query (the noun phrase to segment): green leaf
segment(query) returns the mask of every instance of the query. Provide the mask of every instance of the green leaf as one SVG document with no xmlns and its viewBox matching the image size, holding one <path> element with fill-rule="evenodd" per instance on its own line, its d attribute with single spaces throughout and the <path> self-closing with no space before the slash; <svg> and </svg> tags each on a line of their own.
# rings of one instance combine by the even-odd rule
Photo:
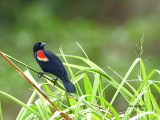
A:
<svg viewBox="0 0 160 120">
<path fill-rule="evenodd" d="M 147 90 L 149 91 L 145 93 L 144 96 L 145 105 L 146 111 L 145 109 L 146 113 L 148 111 L 152 111 L 152 106 L 151 102 L 150 93 L 151 92 L 149 88 L 149 86 Z M 147 116 L 149 120 L 150 119 L 152 118 L 152 117 L 149 113 L 149 116 Z"/>
<path fill-rule="evenodd" d="M 139 118 L 144 117 L 145 117 L 145 115 L 155 114 L 153 113 L 155 112 L 145 112 L 141 113 L 129 119 L 132 120 L 139 120 Z"/>
<path fill-rule="evenodd" d="M 3 118 L 1 106 L 1 100 L 0 103 L 0 116 L 1 120 L 3 120 Z"/>
<path fill-rule="evenodd" d="M 133 70 L 136 65 L 141 59 L 139 58 L 137 58 L 133 63 L 127 72 L 124 78 L 118 88 L 112 99 L 110 103 L 112 105 L 118 95 L 118 94 L 120 91 L 123 85 L 126 81 L 130 74 Z"/>
<path fill-rule="evenodd" d="M 14 101 L 20 105 L 24 107 L 28 110 L 29 110 L 38 117 L 41 118 L 41 115 L 36 111 L 30 107 L 28 106 L 24 103 L 12 96 L 4 92 L 0 91 L 0 93 L 4 95 L 10 99 Z"/>
<path fill-rule="evenodd" d="M 100 88 L 99 89 L 99 95 L 100 97 L 105 99 L 104 88 L 103 84 L 103 80 L 101 76 L 100 75 L 99 81 L 100 85 L 99 83 Z M 104 104 L 103 100 L 100 100 L 101 106 L 105 108 L 105 104 Z"/>
<path fill-rule="evenodd" d="M 84 95 L 82 96 L 78 99 L 78 101 L 77 106 L 75 110 L 75 116 L 74 120 L 78 120 L 79 111 L 81 103 L 83 103 L 93 111 L 91 112 L 93 112 L 98 115 L 107 119 L 104 115 L 105 114 L 103 114 L 96 108 L 94 108 L 96 107 L 90 104 L 84 100 L 82 100 L 86 97 L 90 97 L 88 96 L 90 95 Z M 120 120 L 120 118 L 118 114 L 115 110 L 109 103 L 110 102 L 108 102 L 104 99 L 100 97 L 96 96 L 90 96 L 91 97 L 96 97 L 104 101 L 104 102 L 109 108 L 117 120 Z"/>
<path fill-rule="evenodd" d="M 89 79 L 85 73 L 83 79 L 84 79 L 84 83 L 86 95 L 92 95 L 92 86 L 89 80 Z M 87 101 L 90 102 L 91 102 L 91 97 L 87 97 Z"/>
<path fill-rule="evenodd" d="M 120 87 L 119 86 L 119 83 L 118 83 L 113 79 L 105 73 L 104 72 L 97 69 L 89 68 L 88 69 L 84 69 L 79 71 L 77 74 L 85 71 L 98 73 L 104 77 L 106 79 L 104 80 L 108 80 L 106 81 L 108 82 L 113 86 L 116 88 Z M 120 90 L 121 94 L 125 95 L 129 100 L 131 99 L 133 95 L 125 88 L 122 86 Z"/>
<path fill-rule="evenodd" d="M 95 76 L 93 87 L 92 94 L 92 96 L 96 96 L 96 92 L 97 93 L 100 80 L 100 74 L 96 73 Z M 96 100 L 95 97 L 92 97 L 91 103 L 96 104 Z"/>
<path fill-rule="evenodd" d="M 61 49 L 59 49 L 64 60 L 68 68 L 72 78 L 74 76 L 73 72 L 70 67 L 69 65 L 68 67 L 68 63 L 65 56 L 61 47 L 59 48 Z"/>
<path fill-rule="evenodd" d="M 160 87 L 158 86 L 154 83 L 153 82 L 154 87 L 159 91 L 160 94 Z"/>
<path fill-rule="evenodd" d="M 141 58 L 140 60 L 141 70 L 142 70 L 143 80 L 147 80 L 146 79 L 147 74 L 146 76 L 146 70 L 143 62 Z"/>
<path fill-rule="evenodd" d="M 101 120 L 99 117 L 92 113 L 88 113 L 87 116 L 87 120 Z"/>
<path fill-rule="evenodd" d="M 144 91 L 138 95 L 136 99 L 134 99 L 134 100 L 131 104 L 130 106 L 132 107 L 128 107 L 128 108 L 125 113 L 122 120 L 127 120 L 133 109 L 135 105 L 142 96 L 143 94 L 147 92 L 148 91 Z"/>
<path fill-rule="evenodd" d="M 76 92 L 78 96 L 84 95 L 83 94 L 83 93 L 78 83 L 78 81 L 82 80 L 82 79 L 84 76 L 84 74 L 81 74 L 72 78 L 73 83 L 75 83 L 76 87 L 76 91 L 78 92 Z"/>
<path fill-rule="evenodd" d="M 46 84 L 43 84 L 43 86 L 48 94 L 52 95 L 52 92 Z"/>
<path fill-rule="evenodd" d="M 36 107 L 37 105 L 38 110 L 41 115 L 43 120 L 49 120 L 50 117 L 48 113 L 49 112 L 51 111 L 48 111 L 48 107 L 46 102 L 48 102 L 43 98 L 39 98 L 39 99 L 35 101 Z"/>
<path fill-rule="evenodd" d="M 151 92 L 150 91 L 150 95 L 153 106 L 153 108 L 160 116 L 160 109 L 158 104 L 155 98 Z"/>
<path fill-rule="evenodd" d="M 24 106 L 20 111 L 16 119 L 17 120 L 19 120 L 24 119 L 24 118 L 26 115 L 27 110 Z M 33 101 L 37 93 L 35 90 L 34 90 L 32 94 L 27 103 L 27 106 L 31 106 L 30 105 Z M 32 113 L 31 111 L 30 113 Z"/>
<path fill-rule="evenodd" d="M 76 41 L 77 44 L 80 48 L 88 60 L 89 60 L 89 59 L 86 53 L 79 43 L 77 42 Z"/>
<path fill-rule="evenodd" d="M 79 118 L 79 112 L 81 103 L 84 98 L 88 96 L 89 95 L 84 95 L 80 97 L 77 104 L 77 107 L 76 107 L 74 115 L 75 115 L 74 120 L 78 120 Z"/>
</svg>

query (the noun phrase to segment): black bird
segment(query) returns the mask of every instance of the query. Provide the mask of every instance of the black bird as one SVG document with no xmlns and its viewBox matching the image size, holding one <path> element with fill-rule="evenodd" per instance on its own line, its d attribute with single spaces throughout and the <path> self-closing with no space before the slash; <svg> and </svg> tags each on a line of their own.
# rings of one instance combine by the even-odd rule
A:
<svg viewBox="0 0 160 120">
<path fill-rule="evenodd" d="M 71 82 L 68 77 L 67 72 L 60 59 L 55 54 L 48 50 L 44 49 L 45 43 L 41 42 L 38 42 L 34 44 L 33 49 L 33 54 L 36 60 L 37 61 L 41 68 L 44 72 L 40 72 L 40 76 L 38 77 L 40 77 L 45 73 L 50 73 L 56 76 L 57 78 L 56 77 L 54 84 L 59 77 L 62 81 L 64 86 L 67 91 L 67 92 L 71 93 L 75 93 L 76 92 L 76 88 L 75 87 Z"/>
</svg>

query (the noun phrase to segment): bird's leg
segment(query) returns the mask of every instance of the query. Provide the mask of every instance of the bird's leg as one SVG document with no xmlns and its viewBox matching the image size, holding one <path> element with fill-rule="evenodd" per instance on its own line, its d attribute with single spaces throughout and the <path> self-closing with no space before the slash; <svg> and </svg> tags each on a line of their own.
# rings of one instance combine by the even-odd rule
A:
<svg viewBox="0 0 160 120">
<path fill-rule="evenodd" d="M 48 74 L 50 72 L 39 72 L 38 74 L 38 78 L 40 78 L 44 75 L 43 74 L 47 73 Z"/>
<path fill-rule="evenodd" d="M 54 79 L 54 86 L 56 84 L 58 77 L 57 77 L 55 78 Z"/>
</svg>

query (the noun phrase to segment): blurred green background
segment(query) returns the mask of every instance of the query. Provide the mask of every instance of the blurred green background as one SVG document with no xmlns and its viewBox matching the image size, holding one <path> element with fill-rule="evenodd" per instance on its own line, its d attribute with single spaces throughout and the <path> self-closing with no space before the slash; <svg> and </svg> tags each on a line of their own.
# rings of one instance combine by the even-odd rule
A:
<svg viewBox="0 0 160 120">
<path fill-rule="evenodd" d="M 54 53 L 59 54 L 59 48 L 62 47 L 65 54 L 84 56 L 82 52 L 76 43 L 77 42 L 83 47 L 90 59 L 115 79 L 117 77 L 106 66 L 110 66 L 123 77 L 132 63 L 137 58 L 136 51 L 139 55 L 139 50 L 136 45 L 140 46 L 140 39 L 144 33 L 144 41 L 143 48 L 144 52 L 142 58 L 145 59 L 148 74 L 153 69 L 159 69 L 160 53 L 160 33 L 159 35 L 160 27 L 160 0 L 120 0 L 116 1 L 112 0 L 46 0 L 48 1 L 40 0 L 4 0 L 0 2 L 0 50 L 14 57 L 41 72 L 41 70 L 33 57 L 32 51 L 32 47 L 35 42 L 40 41 L 47 43 L 46 48 L 52 50 Z M 32 88 L 15 70 L 13 67 L 0 56 L 0 61 L 1 65 L 0 70 L 0 90 L 8 93 L 25 102 L 27 101 L 32 91 L 28 88 Z M 2 103 L 2 107 L 4 119 L 11 120 L 15 119 L 21 107 L 4 96 L 0 95 L 0 99 Z M 114 104 L 118 112 L 123 112 L 127 104 L 120 95 L 118 99 Z M 106 98 L 109 102 L 116 90 L 110 86 L 106 92 Z M 76 61 L 72 59 L 68 59 L 68 63 L 72 63 L 82 65 L 81 61 Z M 138 68 L 130 79 L 137 78 Z M 33 73 L 33 76 L 37 79 L 37 75 Z M 155 77 L 158 82 L 159 78 L 158 75 Z M 20 67 L 24 70 L 26 69 L 18 65 Z M 157 96 L 157 100 L 159 100 L 158 95 Z M 136 84 L 136 82 L 132 84 Z"/>
</svg>

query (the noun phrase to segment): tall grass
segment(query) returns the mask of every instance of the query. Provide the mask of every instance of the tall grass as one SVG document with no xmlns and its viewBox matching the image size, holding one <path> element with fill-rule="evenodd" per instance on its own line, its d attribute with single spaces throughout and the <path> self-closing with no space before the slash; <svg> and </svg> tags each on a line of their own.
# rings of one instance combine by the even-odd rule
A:
<svg viewBox="0 0 160 120">
<path fill-rule="evenodd" d="M 61 53 L 62 54 L 58 56 L 62 56 L 65 62 L 64 63 L 68 68 L 69 72 L 68 73 L 72 76 L 71 80 L 75 85 L 77 90 L 76 93 L 69 94 L 63 89 L 63 85 L 59 82 L 56 86 L 54 86 L 51 80 L 52 79 L 47 76 L 42 77 L 46 80 L 42 83 L 37 83 L 32 76 L 29 71 L 32 71 L 38 73 L 37 71 L 25 64 L 7 55 L 6 56 L 14 61 L 17 61 L 17 63 L 21 64 L 28 69 L 24 72 L 26 76 L 32 80 L 39 89 L 43 90 L 50 99 L 57 107 L 71 118 L 75 120 L 108 120 L 112 119 L 119 120 L 125 120 L 129 119 L 133 120 L 137 119 L 144 120 L 148 119 L 149 120 L 153 120 L 160 119 L 160 110 L 158 104 L 158 102 L 153 94 L 151 90 L 151 86 L 155 88 L 160 94 L 160 88 L 157 82 L 151 80 L 153 75 L 160 73 L 160 70 L 153 70 L 147 75 L 145 67 L 143 60 L 140 58 L 135 59 L 124 76 L 120 76 L 114 69 L 109 69 L 117 76 L 122 80 L 119 84 L 116 79 L 115 79 L 109 75 L 103 70 L 89 59 L 83 49 L 81 48 L 87 58 L 83 57 L 71 55 L 65 55 L 60 48 Z M 60 114 L 60 112 L 55 110 L 49 103 L 46 99 L 44 99 L 40 93 L 35 89 L 33 89 L 33 92 L 27 103 L 23 103 L 23 102 L 8 94 L 4 92 L 0 91 L 1 94 L 11 99 L 17 103 L 22 106 L 22 108 L 17 117 L 17 120 L 35 120 L 38 118 L 44 120 L 55 120 L 64 119 Z M 113 105 L 113 104 L 120 93 L 128 103 L 128 107 L 124 113 L 121 113 L 116 110 Z M 138 89 L 137 89 L 129 83 L 128 79 L 135 68 L 135 67 L 140 64 L 140 72 L 137 78 L 137 82 L 139 85 Z M 110 102 L 106 100 L 106 95 L 105 91 L 109 88 L 103 85 L 104 81 L 108 82 L 111 85 L 116 88 L 116 92 L 114 93 L 113 97 Z M 77 59 L 87 64 L 83 66 L 67 62 L 67 58 Z M 79 85 L 79 81 L 84 81 L 84 87 Z M 77 69 L 78 72 L 74 73 L 72 69 Z M 0 108 L 0 115 L 2 120 L 2 111 Z M 51 91 L 51 87 L 55 88 L 55 91 Z M 92 78 L 89 77 L 88 73 L 92 74 Z M 40 96 L 37 99 L 36 95 Z"/>
<path fill-rule="evenodd" d="M 0 103 L 0 116 L 1 120 L 3 120 L 2 112 L 1 105 L 1 100 Z"/>
</svg>

